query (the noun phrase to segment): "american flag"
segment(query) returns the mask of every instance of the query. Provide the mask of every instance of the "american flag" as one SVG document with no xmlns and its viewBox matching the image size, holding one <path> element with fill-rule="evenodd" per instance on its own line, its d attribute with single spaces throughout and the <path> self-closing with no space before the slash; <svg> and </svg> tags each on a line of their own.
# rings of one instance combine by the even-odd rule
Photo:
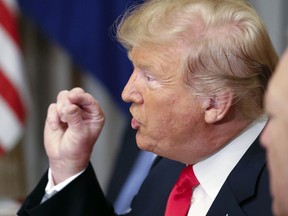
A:
<svg viewBox="0 0 288 216">
<path fill-rule="evenodd" d="M 26 94 L 26 88 L 23 75 L 22 53 L 20 43 L 20 38 L 17 23 L 17 14 L 18 8 L 15 0 L 0 0 L 0 156 L 14 147 L 19 141 L 22 136 L 24 125 L 26 112 L 25 111 L 24 95 Z"/>
</svg>

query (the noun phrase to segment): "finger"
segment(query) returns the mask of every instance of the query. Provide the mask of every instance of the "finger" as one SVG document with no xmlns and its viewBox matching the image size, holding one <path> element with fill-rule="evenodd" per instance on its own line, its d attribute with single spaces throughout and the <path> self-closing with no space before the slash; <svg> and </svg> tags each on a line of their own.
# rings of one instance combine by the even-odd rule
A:
<svg viewBox="0 0 288 216">
<path fill-rule="evenodd" d="M 73 92 L 77 94 L 81 93 L 85 93 L 85 92 L 82 88 L 78 87 L 76 87 L 72 89 L 71 88 L 70 92 Z"/>
<path fill-rule="evenodd" d="M 67 96 L 69 101 L 73 104 L 77 104 L 79 106 L 87 112 L 92 112 L 90 113 L 97 112 L 98 114 L 100 108 L 98 103 L 91 94 L 85 92 L 81 89 L 79 88 L 75 88 L 69 92 Z"/>
<path fill-rule="evenodd" d="M 52 104 L 48 107 L 46 122 L 46 125 L 52 130 L 57 130 L 59 128 L 60 122 L 59 114 L 57 110 L 57 105 L 54 103 Z"/>
<path fill-rule="evenodd" d="M 61 122 L 66 123 L 65 117 L 64 119 L 63 117 L 63 112 L 65 109 L 65 107 L 69 107 L 67 106 L 71 105 L 69 98 L 68 100 L 68 95 L 69 91 L 65 90 L 64 90 L 60 92 L 59 93 L 57 97 L 57 103 L 56 103 L 58 114 L 59 112 L 59 117 Z"/>
<path fill-rule="evenodd" d="M 62 104 L 66 102 L 67 98 L 67 96 L 69 92 L 68 90 L 63 90 L 59 92 L 57 96 L 57 103 Z"/>
<path fill-rule="evenodd" d="M 68 105 L 70 106 L 66 106 L 62 108 L 61 113 L 61 121 L 66 122 L 71 130 L 74 131 L 79 132 L 81 129 L 83 125 L 82 112 L 80 107 L 76 105 L 72 104 Z"/>
<path fill-rule="evenodd" d="M 71 90 L 70 91 L 66 90 L 60 91 L 57 97 L 57 108 L 60 114 L 61 112 L 61 110 L 65 107 L 70 105 L 71 103 L 72 102 L 68 99 L 68 95 L 72 93 L 73 94 L 77 96 L 78 96 L 85 93 L 84 90 L 78 87 L 79 88 L 74 88 Z"/>
</svg>

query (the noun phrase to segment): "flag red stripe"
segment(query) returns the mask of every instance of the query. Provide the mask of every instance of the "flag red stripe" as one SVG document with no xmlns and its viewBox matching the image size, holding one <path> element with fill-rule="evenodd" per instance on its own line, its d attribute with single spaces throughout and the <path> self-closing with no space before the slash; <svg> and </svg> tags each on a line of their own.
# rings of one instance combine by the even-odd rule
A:
<svg viewBox="0 0 288 216">
<path fill-rule="evenodd" d="M 19 35 L 17 29 L 16 21 L 15 17 L 11 13 L 4 4 L 3 1 L 0 1 L 0 22 L 3 27 L 10 36 L 19 47 L 20 43 L 20 40 Z"/>
<path fill-rule="evenodd" d="M 1 145 L 0 146 L 0 158 L 3 154 L 4 156 L 5 151 Z"/>
<path fill-rule="evenodd" d="M 0 94 L 8 104 L 14 112 L 18 118 L 20 122 L 24 123 L 25 119 L 25 111 L 24 106 L 17 91 L 12 84 L 7 78 L 0 68 Z"/>
</svg>

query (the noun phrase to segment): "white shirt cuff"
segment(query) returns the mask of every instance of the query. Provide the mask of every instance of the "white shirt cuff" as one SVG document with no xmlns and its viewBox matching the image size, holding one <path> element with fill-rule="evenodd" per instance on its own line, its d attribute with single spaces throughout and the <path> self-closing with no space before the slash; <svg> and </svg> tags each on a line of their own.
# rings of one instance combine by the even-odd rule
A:
<svg viewBox="0 0 288 216">
<path fill-rule="evenodd" d="M 58 192 L 60 191 L 71 182 L 81 174 L 85 171 L 85 169 L 78 173 L 70 177 L 64 181 L 56 185 L 54 185 L 54 182 L 52 176 L 51 170 L 49 167 L 48 174 L 48 182 L 45 189 L 45 194 L 43 198 L 42 199 L 41 203 L 45 202 L 46 200 L 50 198 Z"/>
</svg>

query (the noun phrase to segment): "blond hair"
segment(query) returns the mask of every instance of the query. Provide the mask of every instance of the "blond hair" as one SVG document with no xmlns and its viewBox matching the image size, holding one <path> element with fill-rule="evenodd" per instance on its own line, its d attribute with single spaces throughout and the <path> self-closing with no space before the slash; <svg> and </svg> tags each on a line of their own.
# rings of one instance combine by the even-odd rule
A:
<svg viewBox="0 0 288 216">
<path fill-rule="evenodd" d="M 187 53 L 183 60 L 187 81 L 195 90 L 195 93 L 200 97 L 210 97 L 224 88 L 228 88 L 232 90 L 234 98 L 234 103 L 239 111 L 246 117 L 254 119 L 263 113 L 263 97 L 267 86 L 268 80 L 274 70 L 278 60 L 278 57 L 262 21 L 253 8 L 245 0 L 148 0 L 142 4 L 134 7 L 126 13 L 118 26 L 117 33 L 117 37 L 121 44 L 129 51 L 134 47 L 161 46 L 184 46 Z"/>
</svg>

